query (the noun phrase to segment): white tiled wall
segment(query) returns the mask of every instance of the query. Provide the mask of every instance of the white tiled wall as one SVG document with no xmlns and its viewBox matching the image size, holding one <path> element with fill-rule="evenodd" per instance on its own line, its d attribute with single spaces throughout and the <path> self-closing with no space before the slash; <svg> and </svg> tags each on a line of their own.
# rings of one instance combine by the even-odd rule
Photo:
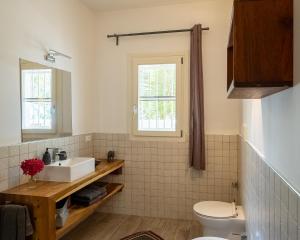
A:
<svg viewBox="0 0 300 240">
<path fill-rule="evenodd" d="M 127 134 L 94 134 L 94 155 L 99 158 L 104 158 L 109 150 L 115 150 L 118 158 L 125 159 L 125 166 L 123 175 L 108 177 L 108 181 L 122 182 L 126 184 L 122 193 L 118 195 L 104 207 L 99 210 L 110 212 L 145 216 L 160 217 L 182 219 L 190 219 L 193 217 L 192 210 L 193 204 L 202 200 L 213 200 L 230 201 L 236 197 L 236 193 L 232 191 L 231 183 L 237 181 L 237 136 L 212 135 L 206 136 L 207 171 L 202 172 L 191 169 L 188 165 L 188 143 L 130 141 Z"/>
<path fill-rule="evenodd" d="M 21 161 L 33 157 L 41 157 L 47 147 L 58 147 L 67 151 L 69 156 L 94 156 L 98 158 L 105 158 L 108 150 L 116 150 L 116 158 L 125 159 L 125 167 L 122 175 L 110 176 L 106 180 L 125 183 L 125 188 L 121 193 L 99 210 L 116 213 L 133 214 L 147 216 L 186 219 L 192 219 L 192 204 L 202 200 L 213 200 L 230 201 L 236 198 L 237 193 L 231 188 L 231 183 L 240 180 L 240 198 L 246 210 L 248 239 L 253 240 L 300 240 L 300 197 L 285 182 L 280 176 L 269 167 L 250 145 L 235 136 L 217 135 L 210 135 L 206 137 L 207 170 L 203 172 L 196 171 L 188 167 L 188 143 L 180 143 L 130 141 L 127 134 L 92 134 L 92 141 L 86 143 L 86 135 L 77 136 L 22 144 L 13 146 L 0 147 L 0 191 L 28 181 L 21 173 L 19 166 Z"/>
<path fill-rule="evenodd" d="M 62 150 L 67 151 L 68 156 L 92 156 L 93 152 L 93 141 L 86 142 L 85 135 L 81 135 L 79 136 L 75 136 L 56 139 L 46 140 L 27 143 L 11 146 L 4 147 L 0 147 L 0 191 L 2 191 L 28 181 L 28 177 L 23 176 L 22 172 L 20 169 L 20 163 L 24 160 L 31 158 L 37 157 L 41 158 L 47 147 L 58 147 Z M 94 134 L 86 134 L 92 136 Z"/>
<path fill-rule="evenodd" d="M 240 193 L 242 202 L 246 211 L 248 239 L 253 240 L 300 240 L 300 197 L 273 169 L 268 166 L 265 162 L 249 144 L 241 139 L 240 140 L 239 175 L 239 180 L 241 183 Z"/>
<path fill-rule="evenodd" d="M 206 135 L 207 170 L 202 172 L 191 169 L 188 165 L 188 143 L 131 141 L 127 134 L 98 134 L 92 134 L 92 141 L 86 142 L 86 135 L 75 136 L 50 140 L 27 143 L 14 146 L 0 147 L 0 191 L 20 184 L 29 180 L 22 175 L 19 165 L 21 161 L 33 157 L 41 157 L 47 147 L 58 147 L 67 151 L 69 156 L 94 156 L 98 158 L 106 158 L 106 154 L 110 150 L 116 151 L 116 157 L 125 160 L 125 167 L 122 175 L 110 176 L 105 180 L 125 183 L 125 187 L 122 193 L 118 194 L 113 200 L 108 202 L 101 210 L 116 213 L 132 214 L 136 215 L 182 219 L 189 219 L 193 217 L 192 210 L 193 204 L 202 200 L 212 200 L 231 201 L 236 198 L 237 194 L 231 187 L 232 182 L 237 181 L 237 135 Z"/>
</svg>

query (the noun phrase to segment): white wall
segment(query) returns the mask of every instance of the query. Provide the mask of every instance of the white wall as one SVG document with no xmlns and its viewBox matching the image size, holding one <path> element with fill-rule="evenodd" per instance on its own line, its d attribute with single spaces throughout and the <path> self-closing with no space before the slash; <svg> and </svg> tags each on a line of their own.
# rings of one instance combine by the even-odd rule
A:
<svg viewBox="0 0 300 240">
<path fill-rule="evenodd" d="M 90 132 L 94 130 L 93 117 L 93 95 L 94 68 L 95 56 L 94 52 L 95 46 L 95 19 L 93 14 L 84 6 L 76 0 L 70 0 L 66 1 L 56 0 L 47 1 L 47 0 L 12 0 L 8 1 L 1 1 L 0 14 L 0 115 L 0 146 L 10 144 L 19 143 L 21 139 L 20 106 L 19 58 L 21 58 L 40 63 L 45 64 L 44 57 L 46 49 L 51 48 L 63 52 L 73 57 L 72 61 L 58 58 L 55 67 L 72 72 L 73 117 L 73 130 L 74 134 L 78 134 Z"/>
<path fill-rule="evenodd" d="M 299 172 L 300 166 L 300 140 L 299 142 L 300 131 L 300 70 L 299 66 L 300 62 L 300 1 L 294 1 L 295 8 L 294 25 L 295 34 L 294 65 L 294 75 L 295 87 L 293 88 L 263 99 L 262 100 L 248 101 L 243 101 L 243 118 L 242 123 L 247 132 L 244 137 L 264 156 L 266 161 L 300 193 L 300 176 Z"/>
<path fill-rule="evenodd" d="M 30 0 L 26 1 L 18 0 L 12 0 L 1 3 L 0 14 L 0 121 L 0 145 L 19 143 L 21 138 L 20 121 L 19 58 L 45 64 L 44 57 L 46 49 L 51 48 L 67 54 L 73 57 L 72 61 L 59 58 L 53 66 L 72 72 L 73 133 L 78 134 L 96 131 L 102 132 L 123 133 L 128 133 L 127 114 L 127 55 L 134 53 L 162 53 L 185 52 L 189 51 L 190 39 L 188 33 L 130 38 L 121 39 L 120 46 L 116 47 L 113 40 L 105 38 L 108 33 L 159 30 L 178 28 L 189 28 L 198 22 L 212 29 L 204 33 L 203 40 L 203 50 L 205 86 L 205 102 L 206 130 L 207 134 L 234 134 L 238 133 L 239 115 L 239 101 L 226 99 L 226 52 L 227 38 L 229 29 L 232 0 L 205 0 L 193 3 L 100 13 L 95 17 L 92 12 L 76 0 L 63 1 L 57 0 Z"/>
<path fill-rule="evenodd" d="M 98 13 L 97 22 L 97 115 L 96 131 L 110 133 L 125 133 L 129 132 L 127 120 L 127 86 L 128 82 L 127 73 L 127 55 L 132 54 L 144 54 L 189 52 L 190 41 L 189 34 L 185 33 L 167 35 L 145 36 L 120 39 L 120 46 L 116 46 L 114 40 L 105 38 L 107 34 L 186 28 L 190 28 L 195 24 L 201 23 L 210 27 L 210 31 L 203 33 L 203 52 L 205 88 L 205 110 L 206 134 L 237 134 L 239 127 L 239 100 L 226 100 L 226 52 L 232 5 L 232 0 L 204 0 L 197 3 L 182 4 L 141 9 L 137 9 Z"/>
</svg>

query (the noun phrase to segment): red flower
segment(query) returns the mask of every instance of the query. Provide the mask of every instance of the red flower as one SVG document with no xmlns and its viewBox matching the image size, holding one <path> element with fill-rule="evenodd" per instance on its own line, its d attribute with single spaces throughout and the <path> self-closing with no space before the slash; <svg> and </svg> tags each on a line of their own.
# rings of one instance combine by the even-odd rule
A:
<svg viewBox="0 0 300 240">
<path fill-rule="evenodd" d="M 26 175 L 33 176 L 42 171 L 44 167 L 44 162 L 42 160 L 38 159 L 28 159 L 30 160 L 26 160 L 22 162 L 21 163 L 21 169 L 23 170 L 23 174 Z"/>
</svg>

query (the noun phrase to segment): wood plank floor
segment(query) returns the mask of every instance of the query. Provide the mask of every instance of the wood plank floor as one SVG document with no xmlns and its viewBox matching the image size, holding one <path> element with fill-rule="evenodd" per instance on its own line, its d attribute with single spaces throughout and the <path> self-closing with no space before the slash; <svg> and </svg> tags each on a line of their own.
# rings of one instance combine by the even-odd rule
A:
<svg viewBox="0 0 300 240">
<path fill-rule="evenodd" d="M 166 240 L 189 240 L 201 236 L 201 230 L 200 225 L 197 221 L 178 220 L 155 218 L 134 216 L 122 215 L 99 213 L 95 213 L 66 236 L 61 239 L 64 240 L 118 240 L 131 234 L 141 231 L 151 230 Z"/>
</svg>

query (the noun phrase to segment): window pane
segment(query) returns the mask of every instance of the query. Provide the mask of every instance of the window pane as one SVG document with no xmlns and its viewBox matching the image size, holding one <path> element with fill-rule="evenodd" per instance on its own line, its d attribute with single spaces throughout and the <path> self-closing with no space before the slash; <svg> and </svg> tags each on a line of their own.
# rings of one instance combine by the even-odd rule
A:
<svg viewBox="0 0 300 240">
<path fill-rule="evenodd" d="M 138 70 L 138 130 L 143 131 L 176 131 L 176 64 L 154 64 L 152 65 L 139 65 Z"/>
<path fill-rule="evenodd" d="M 23 99 L 23 113 L 22 117 L 23 129 L 32 129 L 51 130 L 52 128 L 52 71 L 51 69 L 30 69 L 26 70 L 22 70 L 22 77 Z"/>
<path fill-rule="evenodd" d="M 27 114 L 24 114 L 23 119 L 23 128 L 26 129 L 51 129 L 52 127 L 51 108 L 52 110 L 51 102 L 30 102 L 28 101 L 23 104 L 24 109 L 23 111 Z"/>
<path fill-rule="evenodd" d="M 32 69 L 28 70 L 23 70 L 22 73 L 22 80 L 23 78 L 22 86 L 24 89 L 24 97 L 27 98 L 51 98 L 52 93 L 51 92 L 51 87 L 52 83 L 51 81 L 52 77 L 52 73 L 51 69 Z"/>
<path fill-rule="evenodd" d="M 176 96 L 176 64 L 154 64 L 152 65 L 139 65 L 138 69 L 139 89 L 139 96 Z"/>
</svg>

